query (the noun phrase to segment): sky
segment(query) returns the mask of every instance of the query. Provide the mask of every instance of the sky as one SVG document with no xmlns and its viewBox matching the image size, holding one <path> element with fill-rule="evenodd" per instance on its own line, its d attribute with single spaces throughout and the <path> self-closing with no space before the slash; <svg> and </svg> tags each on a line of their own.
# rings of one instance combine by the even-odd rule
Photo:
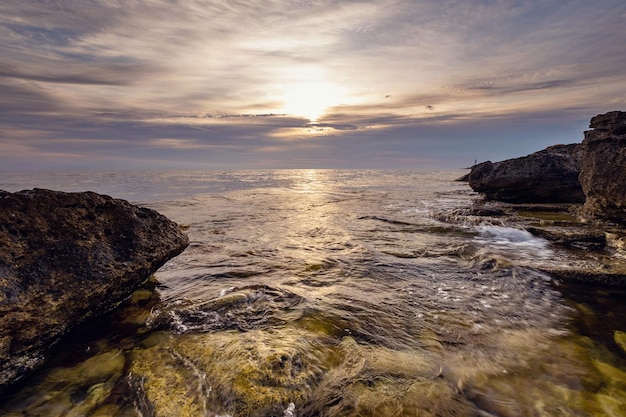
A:
<svg viewBox="0 0 626 417">
<path fill-rule="evenodd" d="M 3 0 L 0 4 L 0 170 L 92 170 L 335 168 L 378 168 L 401 169 L 464 168 L 476 162 L 519 157 L 555 144 L 580 142 L 592 116 L 614 110 L 626 110 L 626 0 L 248 0 Z"/>
</svg>

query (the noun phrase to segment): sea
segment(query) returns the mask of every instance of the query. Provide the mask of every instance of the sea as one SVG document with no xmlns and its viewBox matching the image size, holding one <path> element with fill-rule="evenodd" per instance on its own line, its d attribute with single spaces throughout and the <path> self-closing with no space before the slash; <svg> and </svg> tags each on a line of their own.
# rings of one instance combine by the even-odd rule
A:
<svg viewBox="0 0 626 417">
<path fill-rule="evenodd" d="M 626 416 L 626 310 L 623 290 L 563 282 L 545 270 L 574 262 L 582 255 L 529 233 L 517 217 L 497 215 L 497 203 L 487 203 L 464 182 L 456 181 L 466 170 L 246 170 L 230 171 L 3 172 L 0 178 L 0 189 L 8 191 L 41 188 L 72 192 L 91 190 L 153 209 L 178 223 L 192 241 L 186 251 L 163 266 L 148 283 L 110 313 L 83 325 L 54 346 L 48 364 L 0 399 L 0 416 L 275 416 L 281 417 L 346 416 L 468 416 L 491 417 L 536 416 Z"/>
</svg>

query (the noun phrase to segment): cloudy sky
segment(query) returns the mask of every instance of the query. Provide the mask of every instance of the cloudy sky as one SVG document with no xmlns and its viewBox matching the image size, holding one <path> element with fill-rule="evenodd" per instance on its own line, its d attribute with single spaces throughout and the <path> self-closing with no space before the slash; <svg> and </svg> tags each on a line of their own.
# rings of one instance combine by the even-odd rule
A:
<svg viewBox="0 0 626 417">
<path fill-rule="evenodd" d="M 27 169 L 226 169 L 263 168 L 461 168 L 483 160 L 497 160 L 524 155 L 553 144 L 580 142 L 592 116 L 612 110 L 626 110 L 626 2 L 622 0 L 221 0 L 5 0 L 0 3 L 0 170 Z"/>
</svg>

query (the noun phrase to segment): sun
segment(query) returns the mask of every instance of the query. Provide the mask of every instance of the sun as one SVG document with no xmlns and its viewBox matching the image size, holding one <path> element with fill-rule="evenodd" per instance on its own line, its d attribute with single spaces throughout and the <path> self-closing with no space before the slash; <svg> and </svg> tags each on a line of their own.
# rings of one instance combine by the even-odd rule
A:
<svg viewBox="0 0 626 417">
<path fill-rule="evenodd" d="M 323 82 L 304 82 L 300 84 L 290 85 L 285 93 L 283 97 L 283 112 L 289 115 L 304 117 L 312 122 L 317 122 L 331 107 L 340 105 L 342 97 L 341 88 L 331 83 Z"/>
<path fill-rule="evenodd" d="M 318 70 L 295 70 L 291 72 L 291 76 L 281 81 L 281 89 L 282 93 L 279 98 L 282 103 L 282 107 L 281 112 L 291 116 L 303 117 L 307 119 L 311 122 L 317 122 L 331 108 L 343 104 L 345 97 L 345 93 L 344 88 L 337 84 L 327 80 L 323 73 Z"/>
</svg>

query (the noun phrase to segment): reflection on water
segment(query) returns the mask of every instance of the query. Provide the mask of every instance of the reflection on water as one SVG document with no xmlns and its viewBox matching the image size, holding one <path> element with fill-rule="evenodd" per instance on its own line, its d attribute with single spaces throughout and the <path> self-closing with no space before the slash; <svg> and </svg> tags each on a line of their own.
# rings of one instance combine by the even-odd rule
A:
<svg viewBox="0 0 626 417">
<path fill-rule="evenodd" d="M 178 196 L 171 200 L 143 197 L 154 208 L 188 228 L 191 246 L 157 272 L 158 289 L 139 292 L 108 320 L 106 329 L 82 333 L 63 347 L 84 352 L 80 357 L 66 358 L 61 350 L 50 368 L 39 373 L 0 406 L 2 415 L 182 416 L 626 416 L 625 323 L 618 303 L 598 303 L 589 290 L 571 289 L 591 298 L 570 297 L 552 278 L 534 268 L 541 262 L 553 262 L 557 252 L 544 240 L 531 235 L 502 218 L 461 214 L 476 198 L 464 184 L 452 182 L 459 172 L 321 171 L 320 170 L 229 173 L 194 173 L 158 179 L 164 184 L 176 184 Z M 601 321 L 605 325 L 600 335 L 591 331 Z M 599 299 L 620 299 L 604 291 Z"/>
</svg>

